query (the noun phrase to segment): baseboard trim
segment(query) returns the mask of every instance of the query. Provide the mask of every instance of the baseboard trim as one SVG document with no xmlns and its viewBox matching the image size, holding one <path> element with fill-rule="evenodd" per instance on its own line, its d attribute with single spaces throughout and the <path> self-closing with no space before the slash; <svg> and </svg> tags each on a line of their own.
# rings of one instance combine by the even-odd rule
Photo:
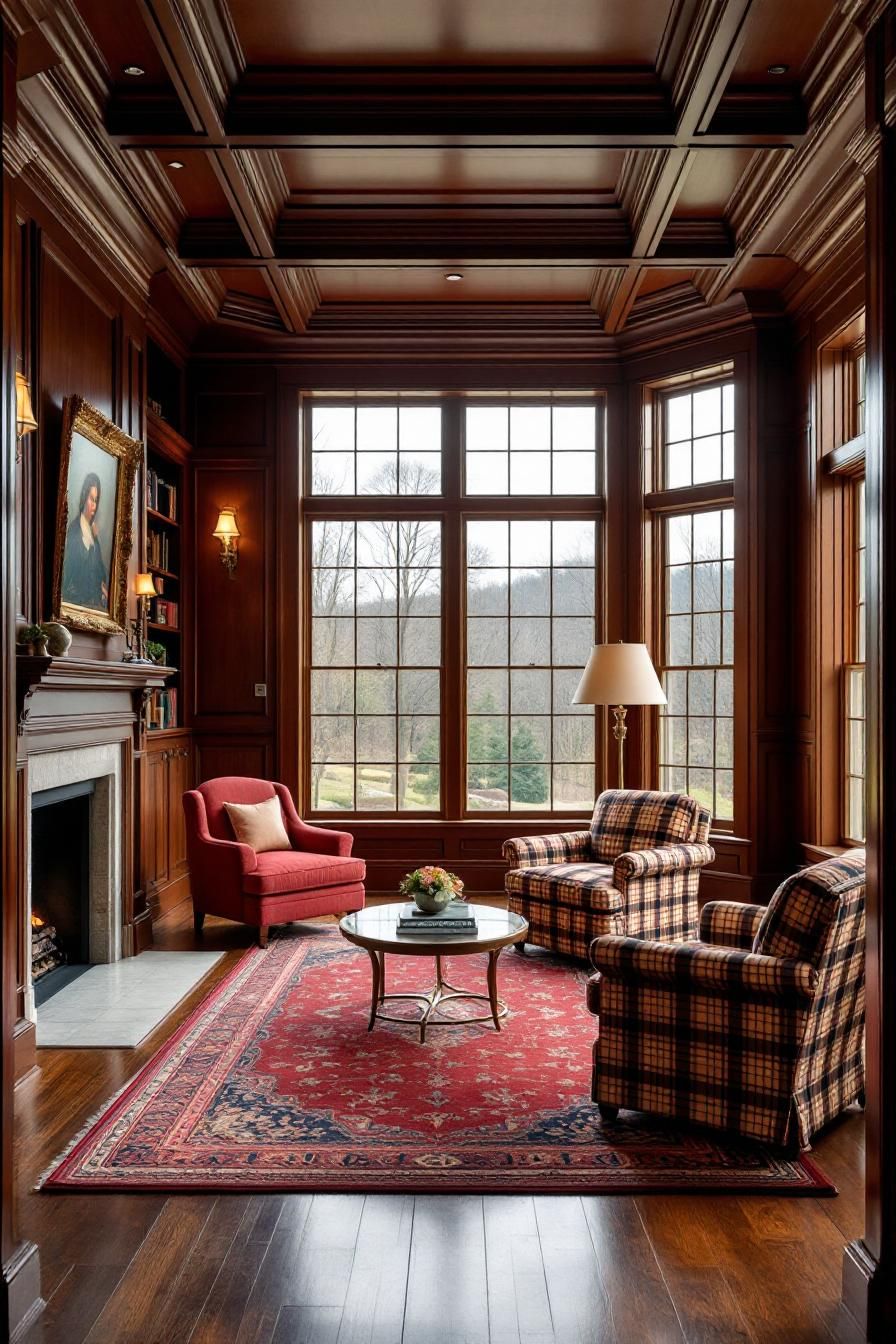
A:
<svg viewBox="0 0 896 1344">
<path fill-rule="evenodd" d="M 46 1305 L 40 1293 L 40 1261 L 38 1245 L 31 1242 L 23 1242 L 15 1250 L 12 1256 L 3 1264 L 3 1286 L 5 1298 L 5 1312 L 9 1334 L 10 1344 L 16 1344 L 22 1340 Z"/>
</svg>

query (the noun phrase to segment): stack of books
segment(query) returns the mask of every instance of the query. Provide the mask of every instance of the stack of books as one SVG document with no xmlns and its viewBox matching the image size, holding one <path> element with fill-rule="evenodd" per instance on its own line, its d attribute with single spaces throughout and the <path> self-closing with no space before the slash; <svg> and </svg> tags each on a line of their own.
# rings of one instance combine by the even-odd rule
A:
<svg viewBox="0 0 896 1344">
<path fill-rule="evenodd" d="M 404 905 L 399 914 L 397 922 L 397 929 L 399 933 L 420 934 L 458 934 L 476 932 L 477 922 L 467 902 L 453 901 L 438 914 L 428 914 L 422 911 L 412 902 Z"/>
</svg>

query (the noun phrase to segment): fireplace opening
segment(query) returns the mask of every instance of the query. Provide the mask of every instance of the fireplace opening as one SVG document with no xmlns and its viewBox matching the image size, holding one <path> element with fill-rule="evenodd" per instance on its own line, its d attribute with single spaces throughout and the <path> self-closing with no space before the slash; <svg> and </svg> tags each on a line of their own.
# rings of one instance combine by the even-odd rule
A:
<svg viewBox="0 0 896 1344">
<path fill-rule="evenodd" d="M 32 793 L 31 830 L 31 967 L 36 1007 L 40 1005 L 90 967 L 90 946 L 89 875 L 90 871 L 90 808 L 95 781 L 86 781 Z"/>
</svg>

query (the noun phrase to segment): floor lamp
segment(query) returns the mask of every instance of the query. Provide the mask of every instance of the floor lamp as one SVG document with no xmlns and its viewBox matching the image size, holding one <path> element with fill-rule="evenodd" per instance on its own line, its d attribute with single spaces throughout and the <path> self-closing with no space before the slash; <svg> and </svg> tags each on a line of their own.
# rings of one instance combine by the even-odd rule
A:
<svg viewBox="0 0 896 1344">
<path fill-rule="evenodd" d="M 666 698 L 644 643 L 619 643 L 594 646 L 573 698 L 573 703 L 612 706 L 614 718 L 613 734 L 618 746 L 618 789 L 624 788 L 623 767 L 627 706 L 667 704 Z"/>
</svg>

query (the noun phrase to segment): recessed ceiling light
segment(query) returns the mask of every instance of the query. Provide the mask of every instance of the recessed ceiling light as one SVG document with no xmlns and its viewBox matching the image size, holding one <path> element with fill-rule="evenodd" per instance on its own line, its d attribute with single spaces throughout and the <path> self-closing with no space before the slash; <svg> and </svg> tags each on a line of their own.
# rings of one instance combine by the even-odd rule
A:
<svg viewBox="0 0 896 1344">
<path fill-rule="evenodd" d="M 446 274 L 444 278 L 448 281 L 456 282 L 464 280 L 463 274 L 458 272 L 451 272 Z"/>
<path fill-rule="evenodd" d="M 123 67 L 124 74 L 133 77 L 142 77 L 145 73 L 145 69 L 137 64 L 128 64 Z"/>
<path fill-rule="evenodd" d="M 778 76 L 786 74 L 789 69 L 789 65 L 785 64 L 773 64 L 767 67 L 767 72 L 769 75 Z"/>
<path fill-rule="evenodd" d="M 176 170 L 183 169 L 185 165 L 182 161 L 177 160 L 173 160 L 168 162 L 168 167 Z"/>
</svg>

